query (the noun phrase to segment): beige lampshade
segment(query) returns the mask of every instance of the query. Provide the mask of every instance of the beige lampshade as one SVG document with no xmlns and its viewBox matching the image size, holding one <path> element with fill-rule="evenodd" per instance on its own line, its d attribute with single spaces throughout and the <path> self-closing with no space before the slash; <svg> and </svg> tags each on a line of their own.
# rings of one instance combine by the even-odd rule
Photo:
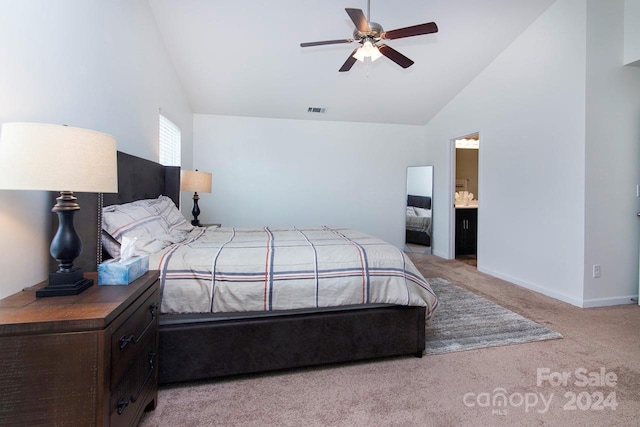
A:
<svg viewBox="0 0 640 427">
<path fill-rule="evenodd" d="M 61 125 L 38 123 L 3 123 L 0 133 L 0 189 L 114 193 L 118 191 L 117 172 L 117 158 L 116 141 L 113 136 L 96 131 Z"/>
<path fill-rule="evenodd" d="M 181 190 L 185 191 L 189 191 L 205 193 L 211 193 L 212 187 L 212 174 L 207 172 L 182 170 L 181 173 Z"/>
</svg>

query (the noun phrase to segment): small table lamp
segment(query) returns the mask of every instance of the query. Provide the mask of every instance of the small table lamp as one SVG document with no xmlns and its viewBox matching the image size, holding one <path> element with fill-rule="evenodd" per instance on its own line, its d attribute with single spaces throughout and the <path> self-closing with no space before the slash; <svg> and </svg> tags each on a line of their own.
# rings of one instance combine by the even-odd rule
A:
<svg viewBox="0 0 640 427">
<path fill-rule="evenodd" d="M 197 170 L 193 171 L 181 170 L 181 190 L 186 191 L 194 191 L 193 199 L 194 203 L 192 214 L 194 218 L 190 223 L 195 226 L 200 226 L 200 222 L 198 218 L 200 211 L 198 204 L 199 197 L 198 192 L 207 193 L 211 193 L 212 187 L 212 174 L 207 172 L 202 172 Z"/>
<path fill-rule="evenodd" d="M 59 271 L 49 274 L 48 284 L 35 292 L 37 297 L 50 296 L 73 295 L 79 294 L 93 284 L 93 280 L 85 279 L 81 269 L 73 267 L 73 262 L 82 252 L 82 244 L 74 225 L 74 213 L 80 209 L 73 192 L 117 192 L 117 165 L 116 142 L 112 136 L 91 130 L 60 125 L 37 123 L 3 123 L 0 135 L 0 189 L 60 191 L 60 196 L 52 210 L 58 215 L 59 222 L 58 229 L 51 243 L 50 253 L 59 263 Z"/>
</svg>

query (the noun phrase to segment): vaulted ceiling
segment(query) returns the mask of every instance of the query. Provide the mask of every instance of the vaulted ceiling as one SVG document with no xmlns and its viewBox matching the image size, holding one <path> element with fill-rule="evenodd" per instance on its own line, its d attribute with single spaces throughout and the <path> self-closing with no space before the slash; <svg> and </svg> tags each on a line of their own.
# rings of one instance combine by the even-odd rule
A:
<svg viewBox="0 0 640 427">
<path fill-rule="evenodd" d="M 301 42 L 351 38 L 354 26 L 344 9 L 349 7 L 362 9 L 367 16 L 367 0 L 283 0 L 255 1 L 203 0 L 148 0 L 159 30 L 194 113 L 297 119 L 307 119 L 423 125 L 431 119 L 552 4 L 553 0 L 370 0 L 370 20 L 378 23 L 388 30 L 434 21 L 439 27 L 439 33 L 384 42 L 416 62 L 413 66 L 403 69 L 385 57 L 373 62 L 357 62 L 349 72 L 339 73 L 339 69 L 355 47 L 356 43 L 300 48 Z M 325 114 L 308 113 L 308 107 L 326 107 Z"/>
</svg>

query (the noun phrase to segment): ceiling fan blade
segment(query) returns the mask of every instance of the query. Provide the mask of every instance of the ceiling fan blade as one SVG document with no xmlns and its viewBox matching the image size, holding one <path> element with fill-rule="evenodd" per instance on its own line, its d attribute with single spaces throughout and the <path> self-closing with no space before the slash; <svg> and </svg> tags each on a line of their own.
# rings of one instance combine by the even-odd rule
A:
<svg viewBox="0 0 640 427">
<path fill-rule="evenodd" d="M 354 41 L 354 39 L 338 39 L 336 40 L 332 40 L 313 42 L 300 43 L 300 46 L 303 47 L 317 46 L 324 45 L 338 44 L 345 43 L 350 43 Z"/>
<path fill-rule="evenodd" d="M 385 56 L 404 68 L 407 68 L 414 64 L 414 61 L 408 58 L 394 49 L 382 43 L 379 47 L 379 51 Z"/>
<path fill-rule="evenodd" d="M 361 9 L 347 8 L 345 10 L 355 25 L 358 31 L 365 33 L 367 33 L 371 31 L 369 24 L 362 10 Z"/>
<path fill-rule="evenodd" d="M 339 72 L 344 72 L 349 71 L 357 60 L 353 55 L 355 54 L 358 49 L 357 47 L 350 55 L 348 58 L 339 70 Z"/>
<path fill-rule="evenodd" d="M 386 39 L 395 39 L 408 37 L 421 35 L 434 33 L 438 32 L 438 28 L 434 21 L 429 23 L 426 23 L 403 28 L 393 30 L 383 33 L 381 38 Z"/>
</svg>

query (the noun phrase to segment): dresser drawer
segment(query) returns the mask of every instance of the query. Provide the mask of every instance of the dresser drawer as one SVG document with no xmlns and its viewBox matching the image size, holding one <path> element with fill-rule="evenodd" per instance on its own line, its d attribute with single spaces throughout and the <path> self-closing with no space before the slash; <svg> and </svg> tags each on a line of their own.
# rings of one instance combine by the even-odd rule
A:
<svg viewBox="0 0 640 427">
<path fill-rule="evenodd" d="M 157 335 L 159 308 L 159 291 L 157 290 L 149 296 L 146 299 L 139 307 L 111 336 L 111 385 L 112 389 L 120 383 L 123 377 L 142 356 L 143 351 L 155 348 L 155 344 Z"/>
<path fill-rule="evenodd" d="M 121 382 L 113 389 L 110 401 L 110 426 L 131 426 L 145 408 L 148 403 L 148 395 L 156 389 L 158 368 L 157 367 L 157 356 L 156 347 L 154 346 L 148 349 L 139 357 L 135 360 L 133 365 L 124 375 Z"/>
</svg>

